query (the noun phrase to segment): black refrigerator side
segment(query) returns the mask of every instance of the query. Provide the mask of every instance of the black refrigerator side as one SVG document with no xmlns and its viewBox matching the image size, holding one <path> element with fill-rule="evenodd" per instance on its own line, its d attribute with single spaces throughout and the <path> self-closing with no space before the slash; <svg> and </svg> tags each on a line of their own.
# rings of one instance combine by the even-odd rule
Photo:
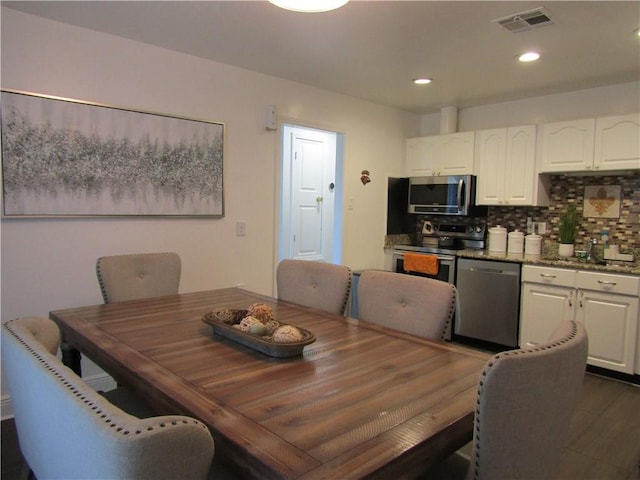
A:
<svg viewBox="0 0 640 480">
<path fill-rule="evenodd" d="M 388 177 L 388 184 L 387 221 L 387 235 L 408 234 L 414 234 L 413 217 L 408 212 L 408 204 L 409 178 L 396 178 Z"/>
</svg>

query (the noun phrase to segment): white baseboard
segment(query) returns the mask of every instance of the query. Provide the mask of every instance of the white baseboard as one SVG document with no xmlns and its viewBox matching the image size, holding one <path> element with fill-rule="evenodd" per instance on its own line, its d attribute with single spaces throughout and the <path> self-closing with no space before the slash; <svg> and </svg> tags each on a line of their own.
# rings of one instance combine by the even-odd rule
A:
<svg viewBox="0 0 640 480">
<path fill-rule="evenodd" d="M 116 383 L 111 376 L 105 373 L 101 373 L 89 377 L 83 378 L 84 381 L 88 386 L 97 391 L 108 391 L 116 388 Z M 13 418 L 13 410 L 10 395 L 2 395 L 0 402 L 0 419 L 3 420 Z"/>
</svg>

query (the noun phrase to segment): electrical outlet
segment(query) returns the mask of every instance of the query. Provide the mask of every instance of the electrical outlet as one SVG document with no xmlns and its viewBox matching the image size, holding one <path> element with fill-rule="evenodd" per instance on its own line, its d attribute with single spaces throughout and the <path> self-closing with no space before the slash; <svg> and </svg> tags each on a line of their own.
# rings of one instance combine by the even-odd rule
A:
<svg viewBox="0 0 640 480">
<path fill-rule="evenodd" d="M 537 233 L 541 235 L 546 233 L 546 222 L 538 222 L 537 225 Z"/>
<path fill-rule="evenodd" d="M 236 224 L 236 236 L 245 236 L 246 234 L 246 222 L 244 221 L 237 221 Z"/>
<path fill-rule="evenodd" d="M 348 202 L 347 210 L 353 210 L 354 208 L 354 197 L 349 197 Z"/>
</svg>

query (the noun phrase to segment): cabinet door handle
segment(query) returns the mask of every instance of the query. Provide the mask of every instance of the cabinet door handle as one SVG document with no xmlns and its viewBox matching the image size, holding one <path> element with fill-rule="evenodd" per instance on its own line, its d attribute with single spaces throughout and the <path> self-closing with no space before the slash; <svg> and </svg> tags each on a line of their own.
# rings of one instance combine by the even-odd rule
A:
<svg viewBox="0 0 640 480">
<path fill-rule="evenodd" d="M 584 292 L 580 291 L 579 294 L 579 307 L 582 308 L 583 306 L 583 300 Z"/>
<path fill-rule="evenodd" d="M 543 278 L 556 278 L 556 275 L 546 273 L 542 273 L 539 275 Z"/>
<path fill-rule="evenodd" d="M 575 292 L 571 291 L 568 296 L 567 298 L 568 298 L 569 307 L 573 307 L 573 297 L 574 293 Z"/>
<path fill-rule="evenodd" d="M 614 286 L 618 284 L 615 282 L 608 281 L 602 280 L 598 280 L 598 283 L 602 285 L 605 285 Z"/>
</svg>

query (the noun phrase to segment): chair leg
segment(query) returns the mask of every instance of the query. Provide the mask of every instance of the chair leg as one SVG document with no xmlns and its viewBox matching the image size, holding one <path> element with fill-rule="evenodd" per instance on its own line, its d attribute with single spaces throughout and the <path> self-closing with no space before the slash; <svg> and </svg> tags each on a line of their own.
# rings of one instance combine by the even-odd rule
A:
<svg viewBox="0 0 640 480">
<path fill-rule="evenodd" d="M 29 466 L 25 463 L 21 468 L 20 474 L 19 476 L 20 480 L 37 480 L 35 476 Z"/>
</svg>

